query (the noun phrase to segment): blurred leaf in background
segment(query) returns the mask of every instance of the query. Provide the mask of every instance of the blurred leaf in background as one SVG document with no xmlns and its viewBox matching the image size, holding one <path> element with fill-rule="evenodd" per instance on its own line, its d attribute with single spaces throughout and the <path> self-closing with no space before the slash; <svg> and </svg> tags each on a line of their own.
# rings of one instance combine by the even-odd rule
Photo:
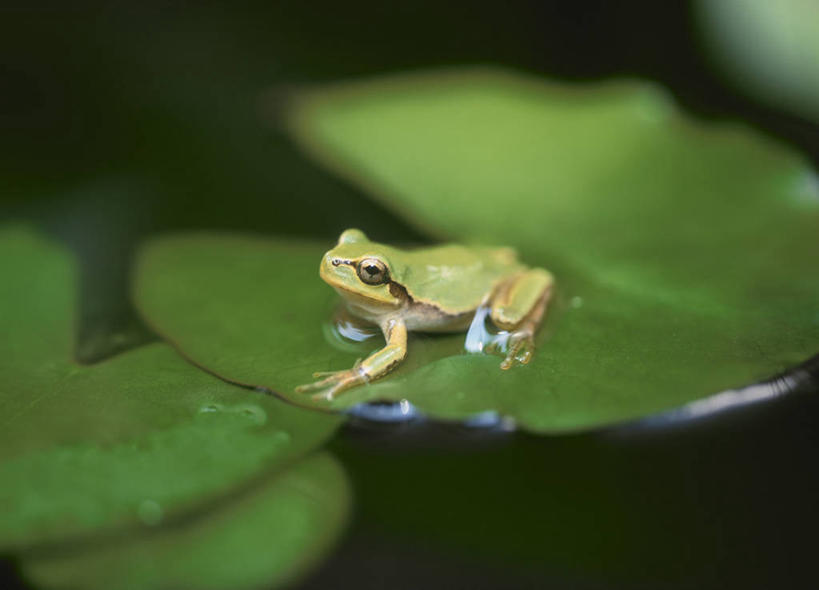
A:
<svg viewBox="0 0 819 590">
<path fill-rule="evenodd" d="M 4 410 L 0 449 L 0 501 L 4 507 L 0 520 L 0 545 L 4 550 L 43 545 L 112 531 L 122 525 L 153 526 L 261 476 L 286 467 L 326 441 L 341 423 L 340 417 L 301 410 L 266 395 L 228 385 L 187 363 L 165 344 L 151 344 L 95 365 L 82 366 L 72 361 L 76 277 L 72 259 L 60 248 L 27 228 L 8 225 L 0 234 L 0 300 L 4 312 L 0 318 L 0 395 Z"/>
<path fill-rule="evenodd" d="M 697 0 L 695 6 L 705 48 L 721 73 L 744 92 L 771 105 L 819 123 L 819 4 L 814 0 Z"/>
<path fill-rule="evenodd" d="M 73 549 L 59 556 L 23 559 L 23 571 L 39 587 L 51 589 L 83 588 L 90 590 L 109 590 L 137 588 L 145 590 L 172 588 L 223 590 L 230 589 L 272 588 L 291 583 L 305 573 L 328 552 L 346 520 L 350 502 L 350 489 L 342 468 L 329 454 L 319 454 L 306 459 L 272 479 L 230 497 L 227 503 L 169 526 L 91 550 Z"/>
</svg>

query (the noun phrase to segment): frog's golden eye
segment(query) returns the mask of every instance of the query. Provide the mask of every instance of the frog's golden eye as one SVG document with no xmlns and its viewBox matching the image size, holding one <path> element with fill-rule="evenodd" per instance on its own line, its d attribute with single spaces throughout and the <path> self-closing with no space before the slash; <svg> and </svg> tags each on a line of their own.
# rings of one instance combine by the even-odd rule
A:
<svg viewBox="0 0 819 590">
<path fill-rule="evenodd" d="M 365 258 L 358 263 L 357 269 L 357 273 L 360 279 L 365 283 L 371 285 L 376 285 L 385 283 L 388 279 L 388 274 L 386 265 L 380 260 L 373 258 Z"/>
</svg>

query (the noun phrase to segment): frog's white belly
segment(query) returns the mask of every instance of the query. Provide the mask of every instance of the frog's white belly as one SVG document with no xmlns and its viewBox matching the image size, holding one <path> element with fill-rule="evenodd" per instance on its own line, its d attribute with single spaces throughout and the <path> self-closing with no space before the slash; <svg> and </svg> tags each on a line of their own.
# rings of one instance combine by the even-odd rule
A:
<svg viewBox="0 0 819 590">
<path fill-rule="evenodd" d="M 420 303 L 412 303 L 407 306 L 402 315 L 409 331 L 434 332 L 461 332 L 466 330 L 474 317 L 475 310 L 456 314 L 448 314 L 434 306 Z"/>
<path fill-rule="evenodd" d="M 408 301 L 398 309 L 386 309 L 382 307 L 357 304 L 351 301 L 347 301 L 347 307 L 351 314 L 369 322 L 380 325 L 386 320 L 393 319 L 403 320 L 409 331 L 434 332 L 462 332 L 468 328 L 474 315 L 474 310 L 457 314 L 448 314 L 433 305 Z"/>
</svg>

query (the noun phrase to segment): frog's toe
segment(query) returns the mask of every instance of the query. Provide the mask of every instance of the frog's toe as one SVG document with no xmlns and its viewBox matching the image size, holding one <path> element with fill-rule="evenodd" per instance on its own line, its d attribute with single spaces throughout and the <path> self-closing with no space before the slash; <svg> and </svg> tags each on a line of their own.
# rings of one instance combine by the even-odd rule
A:
<svg viewBox="0 0 819 590">
<path fill-rule="evenodd" d="M 519 335 L 513 334 L 510 340 L 509 348 L 506 357 L 499 367 L 505 371 L 518 364 L 522 365 L 528 363 L 532 358 L 534 351 L 534 342 L 531 334 L 524 333 Z"/>
<path fill-rule="evenodd" d="M 494 338 L 484 345 L 483 352 L 487 354 L 493 354 L 500 353 L 503 347 L 502 343 L 500 339 Z"/>
<path fill-rule="evenodd" d="M 344 391 L 356 386 L 364 382 L 354 378 L 349 378 L 335 384 L 327 390 L 312 395 L 311 399 L 318 401 L 331 401 Z"/>
<path fill-rule="evenodd" d="M 316 382 L 302 385 L 296 387 L 295 389 L 296 393 L 308 393 L 322 389 L 326 388 L 332 381 L 332 376 L 326 378 Z"/>
<path fill-rule="evenodd" d="M 325 372 L 319 372 L 314 374 L 315 377 L 325 377 L 316 382 L 299 386 L 294 390 L 298 393 L 310 393 L 326 389 L 328 390 L 311 396 L 315 399 L 331 400 L 341 392 L 366 382 L 366 378 L 358 368 L 361 363 L 357 362 L 353 369 Z"/>
<path fill-rule="evenodd" d="M 304 384 L 295 388 L 296 393 L 307 393 L 320 392 L 314 394 L 311 398 L 316 399 L 326 398 L 328 391 L 324 391 L 333 385 L 334 381 L 333 375 L 328 377 L 314 383 Z"/>
<path fill-rule="evenodd" d="M 333 399 L 343 392 L 367 382 L 366 378 L 357 370 L 348 371 L 344 377 L 333 385 L 327 393 L 327 397 L 331 400 Z"/>
<path fill-rule="evenodd" d="M 340 371 L 318 371 L 311 374 L 314 379 L 330 377 L 334 375 Z"/>
<path fill-rule="evenodd" d="M 312 375 L 314 379 L 323 378 L 322 383 L 326 382 L 329 383 L 328 379 L 333 378 L 341 378 L 346 374 L 350 372 L 350 370 L 346 369 L 344 370 L 322 371 L 314 372 Z M 352 371 L 356 371 L 359 367 L 363 359 L 359 358 L 355 363 L 353 367 Z"/>
</svg>

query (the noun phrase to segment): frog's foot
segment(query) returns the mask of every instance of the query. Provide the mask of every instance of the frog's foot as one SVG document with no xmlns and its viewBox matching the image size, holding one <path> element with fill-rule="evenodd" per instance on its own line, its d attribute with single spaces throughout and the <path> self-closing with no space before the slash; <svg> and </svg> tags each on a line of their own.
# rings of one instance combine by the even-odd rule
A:
<svg viewBox="0 0 819 590">
<path fill-rule="evenodd" d="M 505 335 L 498 335 L 494 336 L 484 345 L 483 352 L 490 355 L 499 354 L 504 354 L 508 344 L 509 334 Z"/>
<path fill-rule="evenodd" d="M 314 394 L 311 399 L 317 399 L 332 400 L 341 392 L 367 382 L 366 374 L 361 367 L 361 359 L 359 359 L 352 369 L 322 372 L 315 372 L 312 377 L 320 379 L 313 383 L 299 386 L 294 390 L 298 393 L 309 393 L 322 390 L 328 390 L 321 393 Z"/>
<path fill-rule="evenodd" d="M 501 369 L 506 370 L 518 364 L 527 364 L 531 359 L 535 348 L 533 334 L 530 330 L 515 331 L 510 335 L 506 357 L 500 366 Z"/>
</svg>

